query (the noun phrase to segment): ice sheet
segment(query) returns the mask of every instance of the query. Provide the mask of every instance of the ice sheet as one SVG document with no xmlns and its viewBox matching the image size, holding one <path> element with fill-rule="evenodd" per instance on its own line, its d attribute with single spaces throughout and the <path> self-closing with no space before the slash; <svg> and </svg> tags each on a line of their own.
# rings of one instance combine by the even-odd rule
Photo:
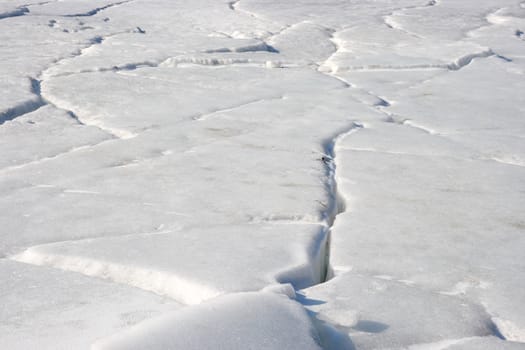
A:
<svg viewBox="0 0 525 350">
<path fill-rule="evenodd" d="M 0 303 L 9 314 L 20 314 L 16 328 L 10 315 L 0 321 L 0 340 L 8 339 L 8 348 L 53 346 L 52 338 L 65 348 L 86 348 L 100 336 L 109 336 L 129 324 L 118 320 L 121 306 L 131 317 L 130 325 L 161 312 L 171 313 L 96 344 L 116 346 L 172 342 L 169 333 L 182 335 L 174 340 L 197 346 L 214 341 L 226 347 L 360 349 L 382 348 L 419 349 L 522 347 L 525 340 L 523 252 L 524 125 L 524 60 L 525 4 L 519 0 L 442 0 L 288 1 L 260 0 L 172 2 L 167 0 L 23 2 L 0 0 L 0 143 L 3 152 L 0 161 L 0 246 L 2 289 Z M 25 299 L 42 302 L 41 297 L 58 301 L 42 312 L 20 312 Z M 137 287 L 189 304 L 203 303 L 178 312 L 153 293 L 138 291 Z M 62 291 L 83 289 L 94 298 L 86 303 Z M 262 290 L 297 296 L 297 301 L 283 300 L 267 293 L 231 294 Z M 264 327 L 243 321 L 249 309 L 262 316 Z M 198 329 L 196 323 L 229 320 L 219 328 Z M 69 323 L 69 307 L 81 316 Z M 30 327 L 32 314 L 38 314 L 34 333 Z M 51 292 L 35 296 L 33 286 Z M 279 335 L 268 344 L 269 332 Z M 108 322 L 95 322 L 94 314 Z"/>
</svg>

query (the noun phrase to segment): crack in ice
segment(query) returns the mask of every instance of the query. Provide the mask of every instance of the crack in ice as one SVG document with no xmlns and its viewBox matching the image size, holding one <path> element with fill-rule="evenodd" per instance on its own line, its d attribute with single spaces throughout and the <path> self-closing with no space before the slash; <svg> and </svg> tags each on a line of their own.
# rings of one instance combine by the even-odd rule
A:
<svg viewBox="0 0 525 350">
<path fill-rule="evenodd" d="M 10 18 L 21 16 L 23 16 L 29 13 L 30 12 L 28 8 L 25 6 L 21 6 L 14 10 L 2 13 L 0 13 L 0 20 Z"/>
<path fill-rule="evenodd" d="M 90 17 L 95 15 L 102 11 L 103 11 L 109 8 L 121 5 L 131 2 L 135 0 L 124 0 L 126 1 L 122 1 L 114 3 L 113 3 L 100 7 L 93 9 L 83 13 L 71 14 L 65 15 L 62 17 Z"/>
</svg>

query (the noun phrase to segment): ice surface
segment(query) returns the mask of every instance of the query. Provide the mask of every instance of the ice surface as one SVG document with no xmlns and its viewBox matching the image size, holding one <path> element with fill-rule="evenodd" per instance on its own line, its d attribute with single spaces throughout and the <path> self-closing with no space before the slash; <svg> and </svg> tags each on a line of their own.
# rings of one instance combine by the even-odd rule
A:
<svg viewBox="0 0 525 350">
<path fill-rule="evenodd" d="M 0 339 L 2 348 L 88 348 L 94 341 L 100 348 L 197 348 L 222 346 L 228 348 L 425 349 L 523 348 L 525 334 L 523 238 L 524 176 L 525 3 L 519 0 L 434 0 L 292 1 L 258 0 L 173 2 L 168 0 L 21 1 L 0 0 L 0 147 L 0 237 Z M 192 305 L 180 310 L 173 299 Z"/>
</svg>

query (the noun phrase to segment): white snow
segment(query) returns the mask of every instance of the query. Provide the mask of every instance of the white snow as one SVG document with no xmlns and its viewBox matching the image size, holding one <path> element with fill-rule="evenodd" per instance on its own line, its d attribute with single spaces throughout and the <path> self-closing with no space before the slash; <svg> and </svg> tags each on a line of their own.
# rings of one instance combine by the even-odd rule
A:
<svg viewBox="0 0 525 350">
<path fill-rule="evenodd" d="M 431 0 L 293 1 L 258 0 L 173 2 L 168 0 L 55 0 L 30 3 L 17 0 L 0 0 L 0 147 L 0 348 L 12 349 L 192 349 L 213 348 L 236 349 L 516 349 L 525 347 L 524 248 L 525 166 L 525 2 L 518 0 Z"/>
</svg>

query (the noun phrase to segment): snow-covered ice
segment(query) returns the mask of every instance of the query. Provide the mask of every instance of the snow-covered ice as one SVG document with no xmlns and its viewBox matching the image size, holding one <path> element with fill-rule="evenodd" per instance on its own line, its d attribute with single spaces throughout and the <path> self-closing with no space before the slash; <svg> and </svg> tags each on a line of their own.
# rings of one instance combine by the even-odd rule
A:
<svg viewBox="0 0 525 350">
<path fill-rule="evenodd" d="M 294 1 L 257 0 L 176 2 L 167 0 L 55 0 L 30 3 L 19 0 L 0 0 L 0 89 L 0 227 L 0 349 L 204 349 L 525 349 L 525 224 L 522 211 L 525 206 L 525 2 L 518 0 L 430 0 Z"/>
</svg>

